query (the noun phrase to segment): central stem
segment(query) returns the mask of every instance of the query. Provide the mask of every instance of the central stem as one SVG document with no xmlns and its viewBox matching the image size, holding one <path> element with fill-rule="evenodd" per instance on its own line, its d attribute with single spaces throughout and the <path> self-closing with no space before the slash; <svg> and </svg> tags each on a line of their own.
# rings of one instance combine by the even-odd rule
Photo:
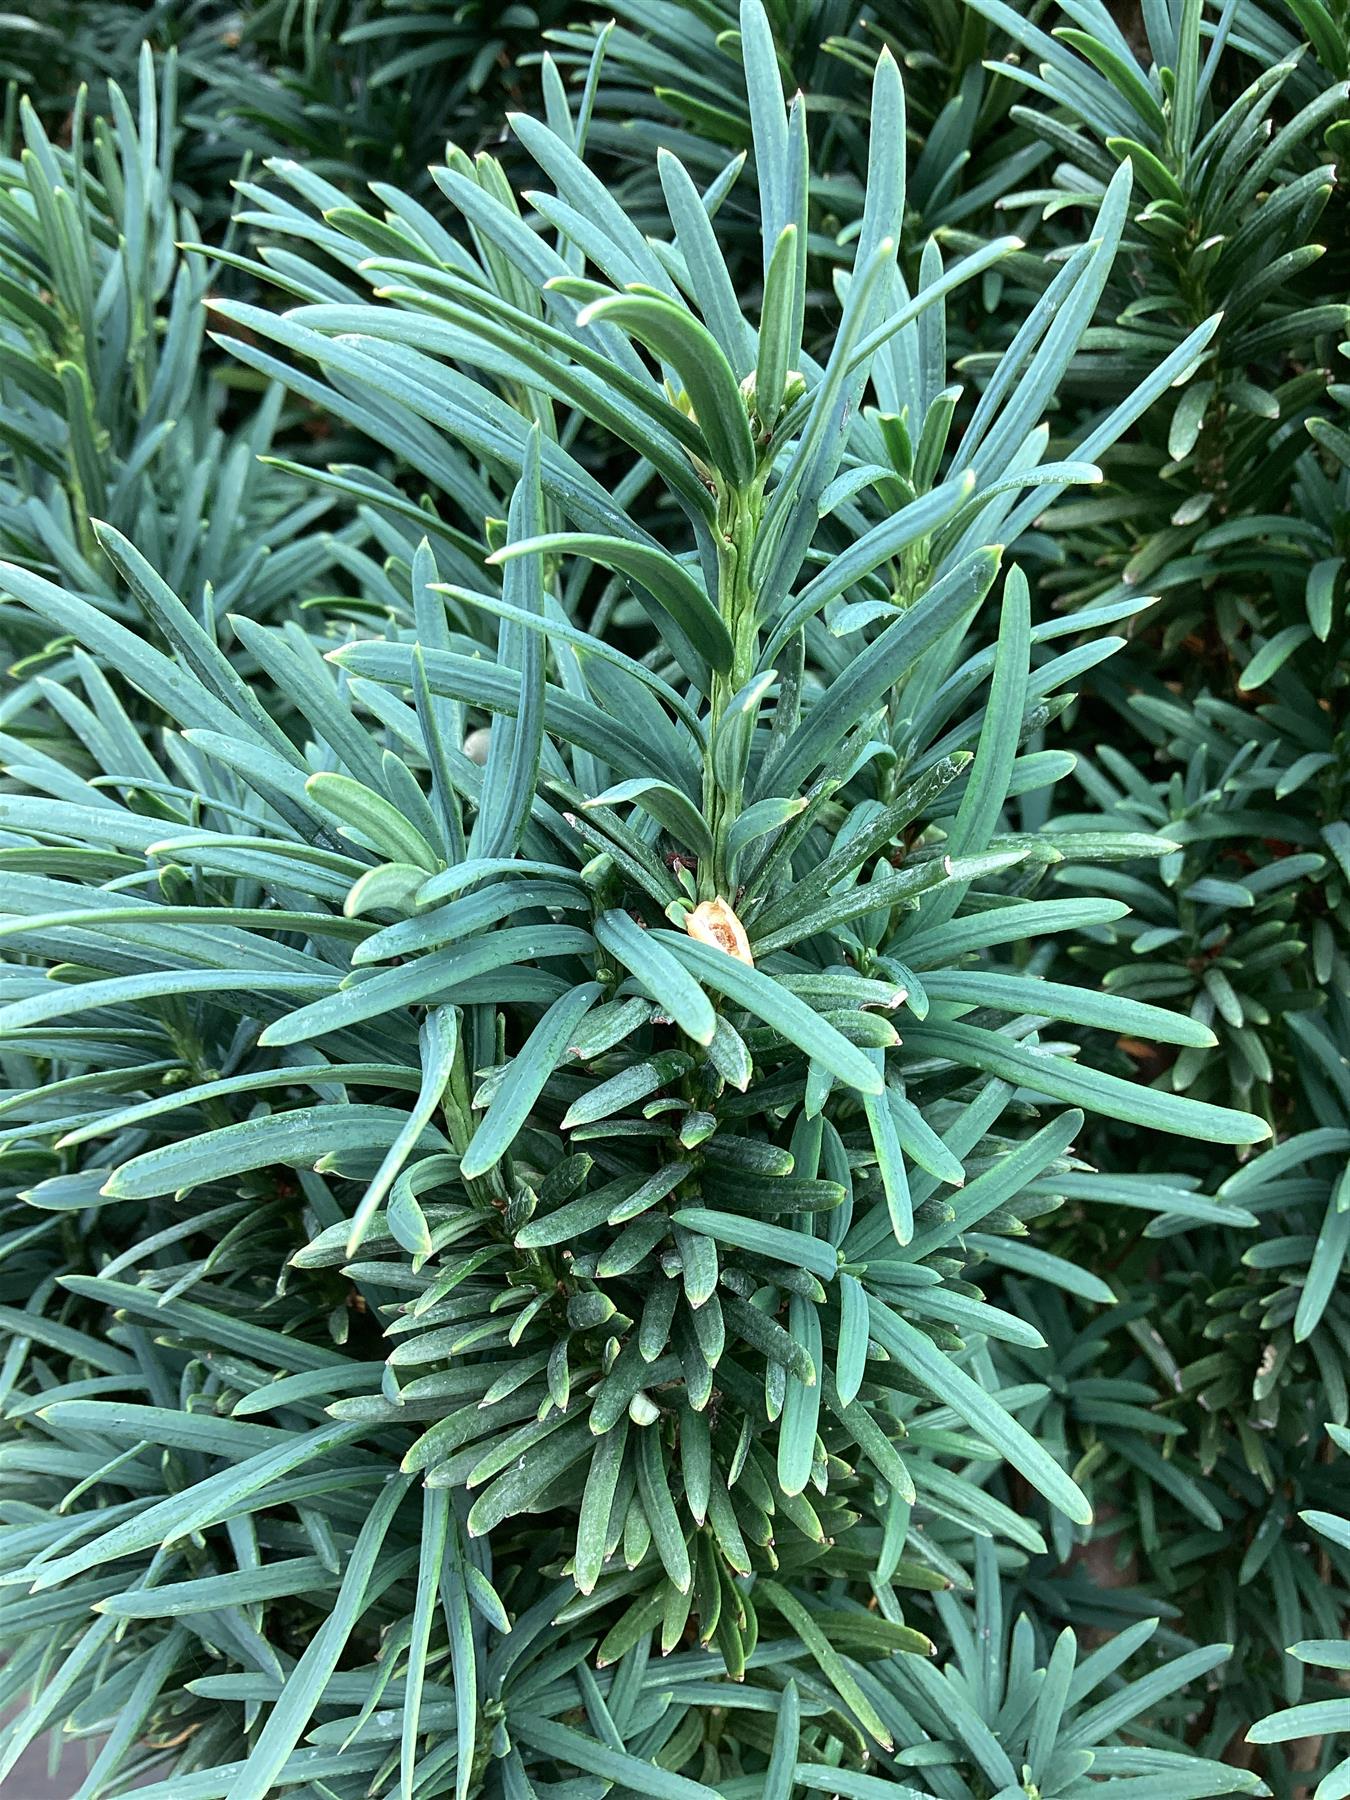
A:
<svg viewBox="0 0 1350 1800">
<path fill-rule="evenodd" d="M 728 836 L 742 809 L 745 775 L 753 724 L 753 715 L 727 717 L 729 707 L 754 675 L 758 656 L 756 605 L 750 575 L 754 547 L 763 507 L 763 480 L 743 489 L 731 489 L 720 496 L 718 515 L 718 608 L 732 638 L 733 654 L 729 671 L 713 674 L 710 698 L 709 747 L 703 775 L 703 811 L 713 843 L 713 857 L 699 869 L 699 899 L 731 898 L 732 874 L 729 863 Z"/>
</svg>

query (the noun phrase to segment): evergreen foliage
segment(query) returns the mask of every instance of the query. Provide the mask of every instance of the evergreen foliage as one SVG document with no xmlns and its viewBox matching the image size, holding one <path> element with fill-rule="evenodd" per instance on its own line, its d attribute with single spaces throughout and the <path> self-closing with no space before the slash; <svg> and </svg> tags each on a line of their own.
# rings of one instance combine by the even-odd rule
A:
<svg viewBox="0 0 1350 1800">
<path fill-rule="evenodd" d="M 333 0 L 69 0 L 58 16 L 0 20 L 11 93 L 0 179 L 0 1339 L 0 1782 L 48 1734 L 73 1799 L 295 1800 L 717 1800 L 1171 1800 L 1347 1797 L 1350 1444 L 1350 838 L 1345 737 L 1350 440 L 1345 421 L 1347 36 L 1344 0 L 1148 0 L 1137 16 L 1099 3 L 633 0 L 609 13 Z"/>
</svg>

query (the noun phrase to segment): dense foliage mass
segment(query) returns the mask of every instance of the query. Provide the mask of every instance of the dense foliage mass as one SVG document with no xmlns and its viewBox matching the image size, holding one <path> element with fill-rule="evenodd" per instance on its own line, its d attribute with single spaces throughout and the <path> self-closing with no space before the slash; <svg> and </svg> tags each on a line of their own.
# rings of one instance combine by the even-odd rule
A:
<svg viewBox="0 0 1350 1800">
<path fill-rule="evenodd" d="M 1350 1275 L 1350 756 L 1346 720 L 1349 517 L 1345 0 L 799 2 L 634 0 L 609 11 L 358 0 L 70 0 L 0 22 L 9 93 L 0 189 L 0 1608 L 0 1784 L 44 1737 L 74 1800 L 141 1792 L 156 1800 L 601 1800 L 1050 1800 L 1350 1797 Z"/>
</svg>

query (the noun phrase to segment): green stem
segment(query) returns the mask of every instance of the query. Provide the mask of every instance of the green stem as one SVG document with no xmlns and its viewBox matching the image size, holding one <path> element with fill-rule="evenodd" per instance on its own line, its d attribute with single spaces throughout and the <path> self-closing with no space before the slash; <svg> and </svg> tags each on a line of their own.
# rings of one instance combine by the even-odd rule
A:
<svg viewBox="0 0 1350 1800">
<path fill-rule="evenodd" d="M 700 900 L 729 896 L 732 884 L 728 858 L 728 835 L 742 809 L 749 730 L 722 764 L 724 774 L 719 778 L 712 753 L 729 704 L 755 674 L 759 645 L 755 599 L 750 578 L 753 551 L 763 511 L 763 478 L 746 489 L 735 489 L 720 497 L 718 524 L 718 607 L 732 637 L 733 659 L 726 674 L 714 673 L 710 698 L 709 754 L 704 766 L 703 809 L 713 843 L 713 856 L 699 868 L 698 889 Z"/>
</svg>

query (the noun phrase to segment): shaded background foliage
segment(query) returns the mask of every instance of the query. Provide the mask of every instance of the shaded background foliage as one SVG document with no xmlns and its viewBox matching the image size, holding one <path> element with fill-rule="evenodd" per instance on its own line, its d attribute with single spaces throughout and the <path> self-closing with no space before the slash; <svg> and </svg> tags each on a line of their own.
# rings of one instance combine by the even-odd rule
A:
<svg viewBox="0 0 1350 1800">
<path fill-rule="evenodd" d="M 267 2 L 256 6 L 73 4 L 0 19 L 10 96 L 0 180 L 0 541 L 5 556 L 3 1110 L 3 1687 L 27 1699 L 0 1766 L 47 1726 L 110 1741 L 70 1793 L 110 1794 L 170 1752 L 169 1795 L 529 1793 L 1061 1795 L 1345 1794 L 1350 1184 L 1350 867 L 1345 720 L 1350 431 L 1345 421 L 1347 14 L 1334 0 L 1073 6 L 781 4 L 759 38 L 733 8 L 652 0 L 600 9 Z M 652 624 L 721 580 L 687 451 L 736 493 L 683 357 L 657 342 L 669 392 L 612 324 L 596 365 L 545 336 L 539 259 L 713 317 L 665 150 L 714 198 L 724 349 L 781 334 L 814 393 L 847 313 L 869 175 L 895 117 L 871 112 L 882 45 L 902 72 L 908 169 L 895 285 L 873 323 L 966 256 L 973 272 L 884 353 L 813 552 L 824 568 L 907 515 L 915 532 L 830 592 L 800 640 L 806 716 L 974 551 L 996 541 L 1031 583 L 1022 624 L 1014 574 L 872 714 L 839 713 L 841 767 L 798 761 L 808 806 L 789 876 L 833 858 L 804 956 L 772 868 L 736 894 L 760 962 L 797 985 L 807 1043 L 734 993 L 713 1039 L 669 930 L 707 890 L 700 829 L 729 791 L 685 716 L 736 698 Z M 415 924 L 435 900 L 458 931 L 597 928 L 601 961 L 491 971 L 452 1005 L 390 1016 L 279 1064 L 266 1048 L 385 932 L 395 970 L 451 941 Z M 827 1304 L 806 1250 L 734 1224 L 755 1186 L 792 1181 L 758 1216 L 810 1240 L 847 1189 L 854 1232 L 908 1269 Z M 564 1038 L 598 1021 L 586 1055 L 526 1096 L 507 1161 L 458 1169 L 556 1007 Z M 506 730 L 484 667 L 539 684 L 538 631 L 502 606 L 571 624 L 551 676 L 597 715 Z M 667 1358 L 655 1402 L 632 1380 L 585 1465 L 533 1445 L 579 1444 L 629 1324 Z M 700 1206 L 654 1235 L 594 1197 L 691 1158 Z M 956 493 L 963 440 L 998 401 L 1025 481 L 1004 499 Z M 494 552 L 605 518 L 660 555 L 637 572 L 565 544 L 495 563 Z M 208 968 L 293 1003 L 177 997 L 162 971 Z M 1061 1049 L 1059 1087 L 987 1063 L 993 1035 Z M 1059 1016 L 960 982 L 971 971 L 1073 989 Z M 980 867 L 901 911 L 942 833 Z M 1084 314 L 1056 364 L 1023 331 L 1072 292 Z M 472 891 L 441 869 L 521 850 L 542 868 Z M 77 1025 L 46 972 L 64 981 L 137 981 Z M 1043 935 L 1005 950 L 978 921 L 1050 903 Z M 1274 1143 L 1249 1149 L 1174 1095 L 1264 1120 Z M 893 1080 L 884 1122 L 841 1083 L 862 1079 L 835 1039 Z M 875 828 L 867 880 L 900 886 L 863 911 L 847 844 Z M 616 1491 L 575 1582 L 592 1468 Z M 371 1096 L 292 1072 L 321 1060 L 366 1066 Z M 796 718 L 781 690 L 758 718 L 770 766 Z M 964 751 L 997 790 L 977 832 Z M 722 1321 L 695 1303 L 711 1243 Z M 649 786 L 688 761 L 696 801 Z M 937 1380 L 905 1384 L 904 1353 L 937 1357 Z M 241 1163 L 210 1148 L 231 1129 L 258 1139 Z M 508 1354 L 494 1319 L 529 1294 Z M 866 981 L 911 995 L 894 1024 Z M 237 912 L 286 914 L 274 943 Z M 1113 1109 L 1093 1070 L 1136 1085 Z M 750 455 L 772 466 L 768 409 Z M 540 785 L 519 786 L 529 728 Z M 958 1211 L 988 1181 L 992 1214 Z"/>
</svg>

